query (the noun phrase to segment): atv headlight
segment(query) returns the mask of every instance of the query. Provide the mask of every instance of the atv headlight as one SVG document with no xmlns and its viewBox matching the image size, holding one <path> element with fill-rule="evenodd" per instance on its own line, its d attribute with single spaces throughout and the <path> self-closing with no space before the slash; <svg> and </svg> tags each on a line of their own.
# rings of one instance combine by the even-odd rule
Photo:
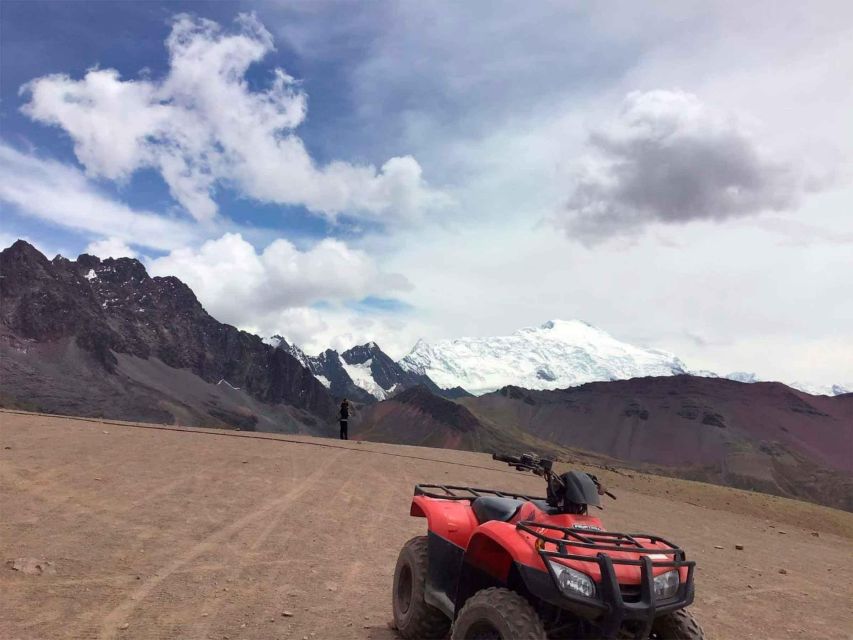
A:
<svg viewBox="0 0 853 640">
<path fill-rule="evenodd" d="M 559 588 L 565 593 L 570 594 L 579 594 L 588 597 L 594 597 L 596 592 L 595 585 L 590 577 L 565 565 L 551 561 L 548 562 L 557 580 Z"/>
<path fill-rule="evenodd" d="M 677 570 L 671 570 L 654 577 L 654 592 L 656 601 L 672 597 L 675 593 L 679 585 L 679 574 Z"/>
</svg>

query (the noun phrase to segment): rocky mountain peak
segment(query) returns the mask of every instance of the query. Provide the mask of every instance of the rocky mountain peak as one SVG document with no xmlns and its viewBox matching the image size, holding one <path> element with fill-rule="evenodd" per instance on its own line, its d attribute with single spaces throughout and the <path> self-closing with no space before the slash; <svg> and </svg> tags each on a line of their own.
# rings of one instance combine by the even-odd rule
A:
<svg viewBox="0 0 853 640">
<path fill-rule="evenodd" d="M 45 256 L 32 245 L 24 240 L 18 240 L 0 253 L 1 258 L 0 263 L 0 275 L 2 275 L 4 280 L 15 280 L 19 272 L 23 269 L 36 269 L 45 270 L 49 268 L 50 263 Z"/>
<path fill-rule="evenodd" d="M 30 243 L 22 239 L 17 239 L 11 246 L 4 250 L 4 253 L 8 252 L 8 255 L 13 257 L 22 256 L 27 256 L 40 261 L 47 261 L 46 257 Z"/>
<path fill-rule="evenodd" d="M 80 268 L 85 270 L 97 268 L 102 263 L 99 257 L 84 253 L 78 256 L 76 261 Z M 58 255 L 54 258 L 54 262 L 67 261 L 67 259 L 60 255 Z"/>
<path fill-rule="evenodd" d="M 277 352 L 258 337 L 217 321 L 205 311 L 190 288 L 173 276 L 151 278 L 142 263 L 132 258 L 103 259 L 85 253 L 73 261 L 58 257 L 51 262 L 27 242 L 19 241 L 0 253 L 0 293 L 3 299 L 0 320 L 5 330 L 15 336 L 41 342 L 72 340 L 110 372 L 116 371 L 118 353 L 145 359 L 154 358 L 173 368 L 189 370 L 206 381 L 215 383 L 223 379 L 265 402 L 290 404 L 325 417 L 335 414 L 333 400 L 324 387 L 289 353 Z"/>
<path fill-rule="evenodd" d="M 393 360 L 382 351 L 376 343 L 371 341 L 362 345 L 358 345 L 343 352 L 341 355 L 348 364 L 362 364 L 366 362 L 377 358 L 384 363 L 387 362 L 393 363 Z"/>
</svg>

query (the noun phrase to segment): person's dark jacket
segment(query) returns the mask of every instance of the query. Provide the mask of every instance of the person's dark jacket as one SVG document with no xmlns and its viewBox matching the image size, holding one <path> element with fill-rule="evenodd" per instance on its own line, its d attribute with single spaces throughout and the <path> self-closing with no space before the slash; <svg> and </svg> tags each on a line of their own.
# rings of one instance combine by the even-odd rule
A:
<svg viewBox="0 0 853 640">
<path fill-rule="evenodd" d="M 347 420 L 349 416 L 349 403 L 343 402 L 340 407 L 340 420 Z"/>
</svg>

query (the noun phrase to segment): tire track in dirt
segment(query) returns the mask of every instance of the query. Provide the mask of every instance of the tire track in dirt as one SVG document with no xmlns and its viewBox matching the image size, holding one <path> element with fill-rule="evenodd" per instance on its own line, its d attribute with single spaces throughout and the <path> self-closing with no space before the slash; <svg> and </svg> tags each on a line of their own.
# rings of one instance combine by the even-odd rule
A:
<svg viewBox="0 0 853 640">
<path fill-rule="evenodd" d="M 369 543 L 361 547 L 361 552 L 349 556 L 349 564 L 341 567 L 341 574 L 338 581 L 335 606 L 346 609 L 346 603 L 362 601 L 367 593 L 377 588 L 383 589 L 387 580 L 383 575 L 383 561 L 387 547 L 387 531 L 384 523 L 391 512 L 397 513 L 395 505 L 402 497 L 397 483 L 388 481 L 389 477 L 395 478 L 405 476 L 403 461 L 395 460 L 383 467 L 366 464 L 359 471 L 361 482 L 382 488 L 377 492 L 354 496 L 346 511 L 348 517 L 339 522 L 342 531 L 346 531 L 349 538 Z M 377 626 L 387 631 L 386 623 L 389 618 L 385 610 L 362 612 L 362 620 L 349 620 L 349 625 L 360 624 L 364 628 Z M 340 624 L 333 623 L 319 628 L 317 633 L 331 635 L 340 631 Z"/>
<path fill-rule="evenodd" d="M 260 574 L 265 570 L 280 568 L 269 582 L 274 584 L 279 583 L 282 575 L 293 566 L 293 560 L 268 560 L 256 561 L 258 550 L 270 537 L 275 532 L 281 529 L 281 521 L 293 507 L 294 502 L 290 501 L 277 509 L 269 517 L 269 521 L 258 533 L 253 536 L 249 547 L 238 555 L 235 562 L 226 566 L 223 577 L 226 583 L 241 582 L 246 572 L 251 568 L 254 575 Z M 325 507 L 324 502 L 334 502 L 357 479 L 353 474 L 342 484 L 336 482 L 337 489 L 333 492 L 323 490 L 323 501 L 315 501 L 310 512 L 302 512 L 302 517 Z M 275 541 L 279 547 L 286 548 L 286 544 L 300 533 L 292 528 Z M 198 637 L 209 637 L 213 620 L 208 620 L 195 627 Z M 216 602 L 216 596 L 210 595 L 200 606 L 200 610 L 206 611 L 211 603 L 221 607 L 221 603 Z M 325 467 L 335 469 L 339 460 L 346 452 L 340 451 Z M 291 453 L 290 467 L 292 471 L 292 481 L 296 480 L 295 454 Z M 329 480 L 330 475 L 324 474 L 324 479 Z"/>
<path fill-rule="evenodd" d="M 333 465 L 343 453 L 328 459 L 319 467 L 283 496 L 264 503 L 260 508 L 256 509 L 214 532 L 182 553 L 176 558 L 160 569 L 126 597 L 122 602 L 111 610 L 103 619 L 99 636 L 101 640 L 115 637 L 120 623 L 126 619 L 142 601 L 146 598 L 162 583 L 174 573 L 203 554 L 217 549 L 221 544 L 255 522 L 270 515 L 280 508 L 292 503 L 312 488 L 315 483 L 322 479 L 327 468 Z"/>
<path fill-rule="evenodd" d="M 369 497 L 354 488 L 364 483 L 382 482 L 380 496 L 390 493 L 392 488 L 382 473 L 365 459 L 357 457 L 346 464 L 336 464 L 325 477 L 326 481 L 320 496 L 305 505 L 300 501 L 299 522 L 292 521 L 285 527 L 279 525 L 287 510 L 281 510 L 253 539 L 250 547 L 235 560 L 235 565 L 224 577 L 225 583 L 232 586 L 225 603 L 213 592 L 202 607 L 216 606 L 219 620 L 208 619 L 192 624 L 191 637 L 216 637 L 249 631 L 256 632 L 255 626 L 262 622 L 275 620 L 283 609 L 300 610 L 309 605 L 312 612 L 318 619 L 308 627 L 303 616 L 287 619 L 287 632 L 296 636 L 315 634 L 319 639 L 334 634 L 344 624 L 354 629 L 354 619 L 344 623 L 344 617 L 354 615 L 352 603 L 359 602 L 362 596 L 364 576 L 372 573 L 375 568 L 361 558 L 374 533 L 369 531 L 373 518 L 365 525 L 364 511 L 370 505 L 371 516 L 377 497 L 375 493 Z M 300 550 L 307 546 L 320 550 L 331 544 L 343 551 L 346 560 L 336 562 L 336 577 L 322 579 L 315 565 L 317 558 L 300 553 L 283 560 L 251 561 L 258 548 L 273 537 L 269 547 L 284 553 L 291 549 L 290 540 L 297 541 Z M 250 581 L 273 585 L 271 596 L 239 609 L 232 597 L 240 585 Z M 294 593 L 291 587 L 286 594 L 282 586 L 305 583 L 305 575 L 315 576 Z M 331 520 L 327 514 L 330 505 L 334 505 L 334 516 Z M 222 625 L 223 612 L 230 624 Z M 233 628 L 242 620 L 239 630 Z"/>
</svg>

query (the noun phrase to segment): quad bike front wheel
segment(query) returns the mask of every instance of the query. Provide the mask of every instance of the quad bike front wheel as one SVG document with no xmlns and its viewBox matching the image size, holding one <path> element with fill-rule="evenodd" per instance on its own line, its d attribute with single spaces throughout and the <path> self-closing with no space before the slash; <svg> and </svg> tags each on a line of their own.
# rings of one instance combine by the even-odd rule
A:
<svg viewBox="0 0 853 640">
<path fill-rule="evenodd" d="M 445 638 L 451 623 L 443 613 L 425 602 L 424 597 L 426 580 L 428 573 L 428 552 L 426 535 L 410 539 L 401 549 L 395 569 L 392 595 L 394 620 L 400 635 L 409 640 L 434 639 Z"/>
<path fill-rule="evenodd" d="M 460 611 L 453 625 L 451 640 L 546 640 L 546 634 L 542 622 L 533 608 L 527 600 L 517 593 L 503 588 L 488 588 L 478 592 L 468 599 Z"/>
<path fill-rule="evenodd" d="M 704 640 L 705 636 L 701 628 L 696 620 L 689 611 L 682 609 L 656 619 L 652 628 L 651 638 L 655 640 Z"/>
</svg>

